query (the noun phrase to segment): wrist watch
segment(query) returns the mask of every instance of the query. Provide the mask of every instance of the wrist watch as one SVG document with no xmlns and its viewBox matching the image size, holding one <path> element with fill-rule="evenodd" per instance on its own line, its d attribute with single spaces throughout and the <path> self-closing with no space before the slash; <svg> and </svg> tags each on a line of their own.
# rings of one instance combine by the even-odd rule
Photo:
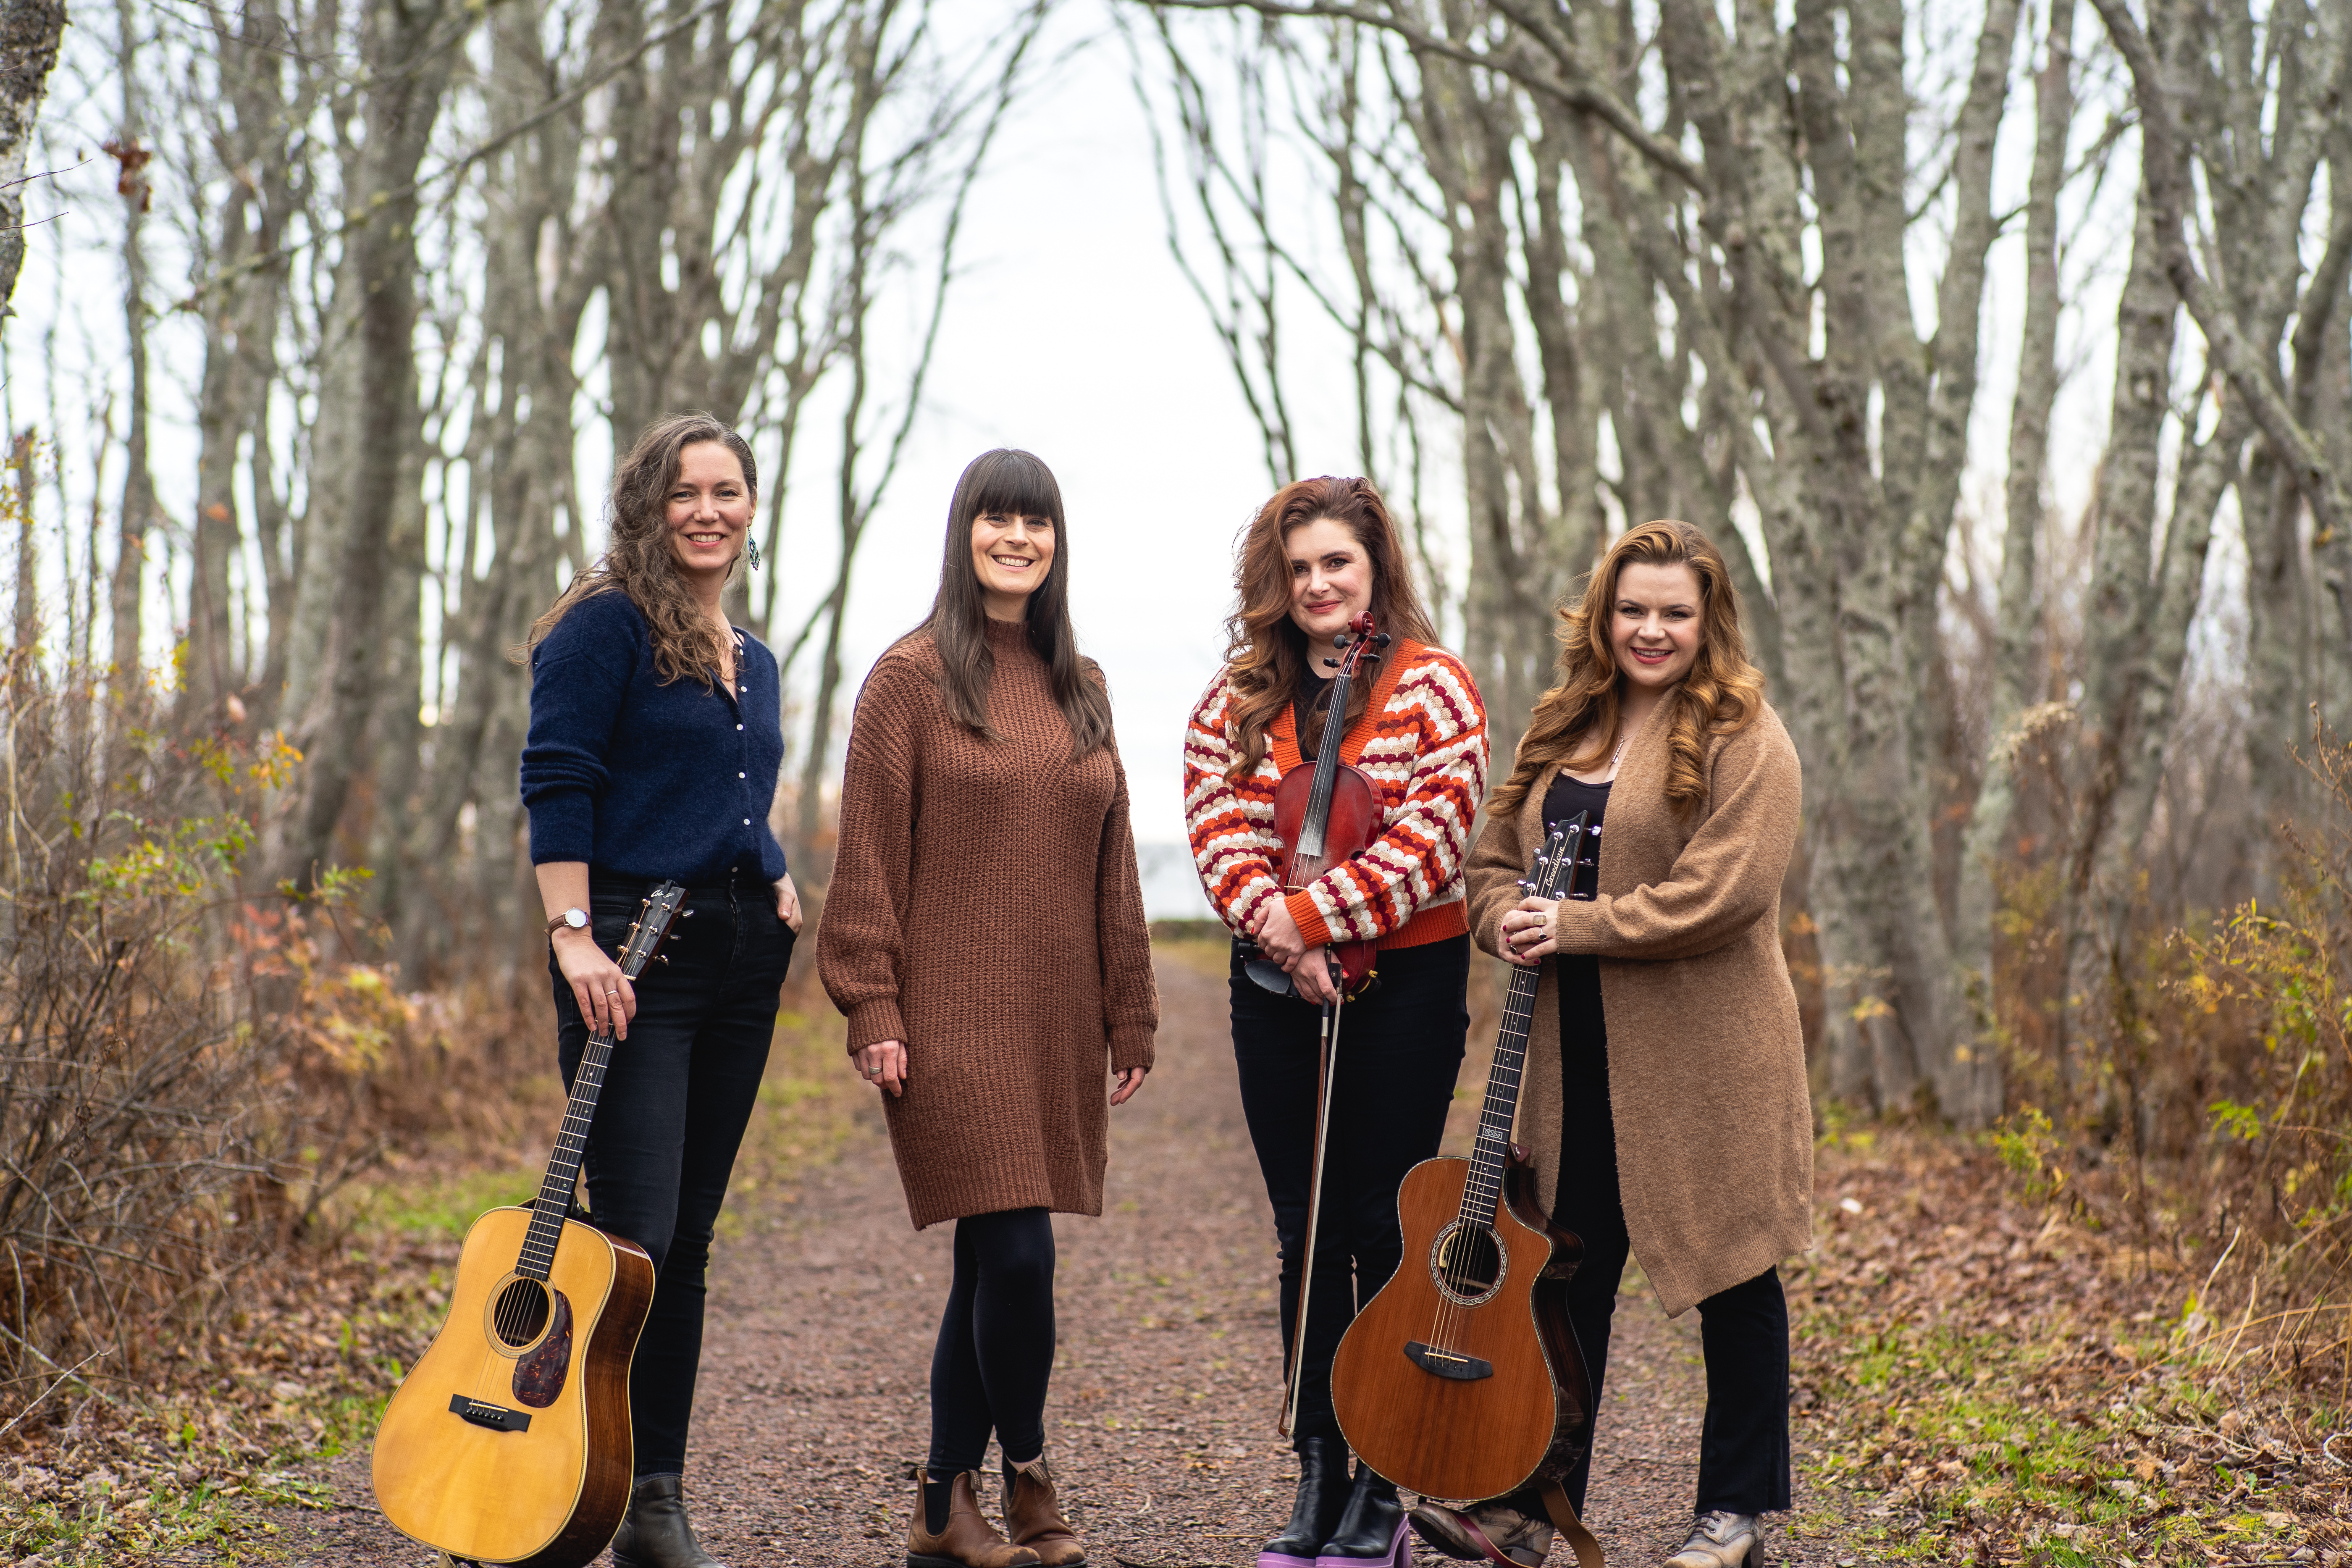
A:
<svg viewBox="0 0 2352 1568">
<path fill-rule="evenodd" d="M 576 907 L 567 909 L 547 922 L 545 931 L 551 936 L 560 929 L 585 930 L 592 922 L 587 911 Z"/>
</svg>

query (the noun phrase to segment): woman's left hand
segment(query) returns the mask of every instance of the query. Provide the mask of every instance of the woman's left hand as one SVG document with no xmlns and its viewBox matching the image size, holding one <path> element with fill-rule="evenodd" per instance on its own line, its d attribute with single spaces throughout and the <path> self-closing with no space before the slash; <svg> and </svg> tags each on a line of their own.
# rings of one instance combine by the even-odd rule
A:
<svg viewBox="0 0 2352 1568">
<path fill-rule="evenodd" d="M 796 934 L 801 931 L 803 918 L 797 891 L 792 878 L 788 874 L 774 884 L 777 912 L 781 921 Z"/>
<path fill-rule="evenodd" d="M 1118 1083 L 1110 1094 L 1109 1104 L 1114 1107 L 1123 1104 L 1139 1089 L 1150 1069 L 1147 1068 L 1130 1068 L 1120 1072 Z"/>
<path fill-rule="evenodd" d="M 1507 950 L 1504 956 L 1522 965 L 1532 967 L 1557 952 L 1556 916 L 1559 900 L 1528 898 L 1515 909 L 1505 912 L 1501 919 L 1502 939 Z"/>
</svg>

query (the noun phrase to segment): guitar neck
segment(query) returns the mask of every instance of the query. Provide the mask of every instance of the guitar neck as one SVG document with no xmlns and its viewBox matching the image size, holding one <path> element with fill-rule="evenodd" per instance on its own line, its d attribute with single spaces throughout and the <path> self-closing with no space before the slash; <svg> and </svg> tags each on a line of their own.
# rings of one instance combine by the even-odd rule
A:
<svg viewBox="0 0 2352 1568">
<path fill-rule="evenodd" d="M 592 1032 L 574 1071 L 562 1125 L 545 1170 L 515 1270 L 523 1276 L 544 1283 L 551 1271 L 578 1179 L 586 1142 L 616 1042 L 608 1029 Z M 652 958 L 688 894 L 683 887 L 667 880 L 650 893 L 622 944 L 618 968 L 625 978 L 635 983 Z"/>
<path fill-rule="evenodd" d="M 1486 1226 L 1493 1223 L 1502 1191 L 1504 1173 L 1523 1075 L 1528 1034 L 1539 982 L 1537 969 L 1516 969 L 1507 996 L 1463 1199 L 1462 1216 L 1468 1223 Z"/>
<path fill-rule="evenodd" d="M 544 1282 L 551 1270 L 563 1224 L 571 1207 L 590 1126 L 593 1121 L 615 1042 L 608 1031 L 593 1032 L 576 1068 L 562 1128 L 543 1175 L 533 1215 L 517 1265 L 518 1273 Z"/>
</svg>

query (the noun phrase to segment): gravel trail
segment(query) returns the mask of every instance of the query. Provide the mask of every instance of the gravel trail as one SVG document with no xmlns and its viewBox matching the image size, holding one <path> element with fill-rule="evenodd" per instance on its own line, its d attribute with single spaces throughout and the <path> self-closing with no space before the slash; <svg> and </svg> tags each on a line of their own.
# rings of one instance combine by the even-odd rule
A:
<svg viewBox="0 0 2352 1568">
<path fill-rule="evenodd" d="M 1294 1463 L 1272 1428 L 1281 1387 L 1274 1298 L 1272 1225 L 1234 1087 L 1220 951 L 1183 943 L 1161 949 L 1160 1067 L 1135 1102 L 1116 1111 L 1104 1219 L 1057 1216 L 1059 1355 L 1047 1415 L 1048 1444 L 1075 1516 L 1100 1568 L 1251 1568 L 1258 1544 L 1286 1518 Z M 799 1188 L 738 1200 L 716 1256 L 688 1494 L 705 1542 L 733 1568 L 900 1563 L 913 1485 L 900 1478 L 924 1449 L 929 1352 L 950 1275 L 949 1226 L 911 1234 L 877 1114 L 868 1111 L 838 1163 L 811 1173 Z M 1671 1324 L 1632 1278 L 1619 1310 L 1591 1513 L 1612 1564 L 1653 1565 L 1673 1551 L 1687 1524 L 1704 1396 L 1695 1314 Z M 352 1568 L 426 1564 L 435 1557 L 394 1533 L 371 1506 L 364 1454 L 330 1467 L 336 1507 L 271 1514 L 287 1563 Z M 1475 1028 L 1449 1144 L 1465 1147 L 1484 1072 L 1483 1030 Z M 1775 1531 L 1776 1563 L 1835 1563 L 1815 1542 L 1790 1542 Z"/>
</svg>

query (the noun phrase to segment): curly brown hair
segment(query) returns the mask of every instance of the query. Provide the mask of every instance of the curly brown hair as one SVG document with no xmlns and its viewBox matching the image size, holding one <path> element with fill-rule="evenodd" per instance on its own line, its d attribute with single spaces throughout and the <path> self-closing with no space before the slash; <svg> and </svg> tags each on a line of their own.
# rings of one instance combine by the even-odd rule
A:
<svg viewBox="0 0 2352 1568">
<path fill-rule="evenodd" d="M 1609 642 L 1608 625 L 1621 574 L 1627 564 L 1688 565 L 1700 583 L 1702 613 L 1699 646 L 1690 671 L 1666 697 L 1672 727 L 1666 798 L 1685 810 L 1706 798 L 1706 754 L 1709 736 L 1729 734 L 1746 726 L 1763 704 L 1764 678 L 1747 656 L 1738 601 L 1725 558 L 1699 529 L 1678 520 L 1645 521 L 1621 535 L 1589 578 L 1581 597 L 1557 609 L 1559 682 L 1537 700 L 1508 778 L 1490 794 L 1484 810 L 1492 815 L 1513 815 L 1546 768 L 1557 762 L 1570 772 L 1588 771 L 1608 758 L 1617 739 L 1621 704 L 1620 677 Z"/>
<path fill-rule="evenodd" d="M 1292 578 L 1285 543 L 1294 529 L 1328 518 L 1349 528 L 1374 568 L 1370 606 L 1378 630 L 1428 645 L 1436 639 L 1431 618 L 1420 600 L 1396 530 L 1378 489 L 1366 479 L 1327 476 L 1293 481 L 1260 508 L 1244 535 L 1234 574 L 1238 606 L 1227 620 L 1226 678 L 1234 691 L 1232 721 L 1236 745 L 1230 777 L 1236 780 L 1256 768 L 1268 751 L 1267 727 L 1292 699 L 1307 658 L 1307 637 L 1291 618 Z M 1352 689 L 1342 731 L 1352 726 L 1368 708 L 1372 680 L 1365 678 Z"/>
<path fill-rule="evenodd" d="M 530 654 L 571 608 L 592 595 L 614 591 L 625 594 L 646 620 L 661 684 L 692 678 L 715 690 L 718 670 L 727 663 L 731 652 L 677 567 L 667 521 L 667 497 L 680 474 L 682 450 L 699 442 L 718 442 L 737 457 L 750 498 L 757 500 L 757 468 L 748 442 L 735 430 L 708 412 L 667 416 L 647 427 L 616 465 L 608 504 L 608 541 L 603 556 L 575 577 L 551 606 L 533 622 L 524 644 L 512 653 L 516 662 L 527 663 Z M 741 574 L 740 551 L 728 580 L 731 585 Z"/>
</svg>

